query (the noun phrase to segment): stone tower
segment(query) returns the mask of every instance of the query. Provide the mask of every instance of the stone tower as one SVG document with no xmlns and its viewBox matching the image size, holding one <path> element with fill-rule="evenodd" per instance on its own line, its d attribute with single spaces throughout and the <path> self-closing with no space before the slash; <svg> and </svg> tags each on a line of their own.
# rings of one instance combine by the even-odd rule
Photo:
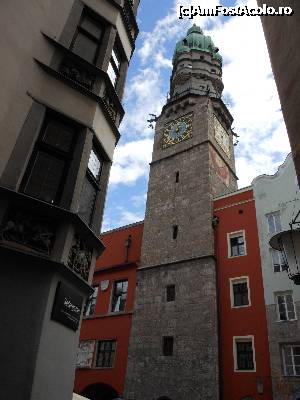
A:
<svg viewBox="0 0 300 400">
<path fill-rule="evenodd" d="M 200 28 L 195 25 L 189 29 L 185 38 L 177 43 L 173 59 L 173 70 L 171 78 L 170 97 L 157 120 L 149 183 L 142 249 L 142 259 L 138 274 L 138 284 L 129 353 L 126 383 L 126 400 L 156 400 L 161 398 L 175 400 L 188 399 L 215 400 L 219 398 L 218 322 L 216 272 L 216 261 L 214 251 L 214 242 L 212 205 L 213 197 L 237 189 L 231 125 L 233 119 L 220 97 L 223 89 L 222 76 L 222 59 L 209 36 L 205 36 Z"/>
</svg>

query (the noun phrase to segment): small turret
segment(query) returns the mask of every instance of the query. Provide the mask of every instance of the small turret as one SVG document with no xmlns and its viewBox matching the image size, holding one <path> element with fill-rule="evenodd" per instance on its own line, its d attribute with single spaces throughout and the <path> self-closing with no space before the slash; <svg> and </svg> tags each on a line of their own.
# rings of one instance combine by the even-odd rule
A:
<svg viewBox="0 0 300 400">
<path fill-rule="evenodd" d="M 215 46 L 210 36 L 204 36 L 202 29 L 194 24 L 187 32 L 187 34 L 185 38 L 177 42 L 175 49 L 173 59 L 174 63 L 176 56 L 180 53 L 189 52 L 193 50 L 197 50 L 205 52 L 210 53 L 213 59 L 220 61 L 222 64 L 222 56 L 218 53 L 219 49 Z"/>
<path fill-rule="evenodd" d="M 201 28 L 195 25 L 189 28 L 185 37 L 177 42 L 173 57 L 173 71 L 171 79 L 171 86 L 170 90 L 171 100 L 175 97 L 183 95 L 189 92 L 195 94 L 204 95 L 208 95 L 212 97 L 220 97 L 223 89 L 222 77 L 222 58 L 219 53 L 219 49 L 215 46 L 210 36 L 205 36 Z"/>
</svg>

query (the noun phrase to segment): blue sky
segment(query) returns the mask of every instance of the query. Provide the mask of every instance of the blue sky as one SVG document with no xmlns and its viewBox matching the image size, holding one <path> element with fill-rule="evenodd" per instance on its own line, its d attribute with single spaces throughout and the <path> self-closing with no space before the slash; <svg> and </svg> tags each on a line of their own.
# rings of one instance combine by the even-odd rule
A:
<svg viewBox="0 0 300 400">
<path fill-rule="evenodd" d="M 247 5 L 257 6 L 255 0 L 162 0 L 141 0 L 138 16 L 140 32 L 136 45 L 136 49 L 129 68 L 123 102 L 126 114 L 120 128 L 122 136 L 115 152 L 108 190 L 102 230 L 104 231 L 144 219 L 149 169 L 151 158 L 154 130 L 148 128 L 147 118 L 149 113 L 159 115 L 169 89 L 169 80 L 172 69 L 172 56 L 176 42 L 184 36 L 188 28 L 194 23 L 200 25 L 206 35 L 210 35 L 223 57 L 223 80 L 225 87 L 223 95 L 234 118 L 233 127 L 240 136 L 239 143 L 235 148 L 237 174 L 239 178 L 239 187 L 248 186 L 257 175 L 274 173 L 290 151 L 288 140 L 275 84 L 259 17 L 198 17 L 193 20 L 179 20 L 176 11 L 176 5 L 198 5 L 209 8 L 219 4 L 224 6 Z"/>
</svg>

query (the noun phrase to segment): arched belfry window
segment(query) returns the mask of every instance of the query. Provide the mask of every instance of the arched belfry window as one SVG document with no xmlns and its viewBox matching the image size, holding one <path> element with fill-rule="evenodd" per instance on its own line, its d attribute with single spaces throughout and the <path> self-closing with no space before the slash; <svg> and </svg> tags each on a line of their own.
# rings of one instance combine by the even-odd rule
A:
<svg viewBox="0 0 300 400">
<path fill-rule="evenodd" d="M 172 400 L 170 398 L 165 396 L 162 396 L 157 399 L 158 400 Z"/>
</svg>

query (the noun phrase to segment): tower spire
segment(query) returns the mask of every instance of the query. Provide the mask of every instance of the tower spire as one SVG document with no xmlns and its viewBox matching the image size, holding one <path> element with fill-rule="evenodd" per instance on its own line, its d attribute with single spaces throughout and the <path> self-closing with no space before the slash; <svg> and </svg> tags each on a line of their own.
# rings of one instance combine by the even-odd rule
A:
<svg viewBox="0 0 300 400">
<path fill-rule="evenodd" d="M 219 49 L 215 46 L 210 36 L 204 35 L 202 29 L 195 24 L 189 28 L 185 37 L 177 42 L 174 52 L 173 59 L 173 70 L 171 80 L 170 99 L 190 92 L 194 94 L 205 95 L 217 98 L 221 96 L 223 88 L 222 78 L 222 58 L 219 53 Z"/>
</svg>

